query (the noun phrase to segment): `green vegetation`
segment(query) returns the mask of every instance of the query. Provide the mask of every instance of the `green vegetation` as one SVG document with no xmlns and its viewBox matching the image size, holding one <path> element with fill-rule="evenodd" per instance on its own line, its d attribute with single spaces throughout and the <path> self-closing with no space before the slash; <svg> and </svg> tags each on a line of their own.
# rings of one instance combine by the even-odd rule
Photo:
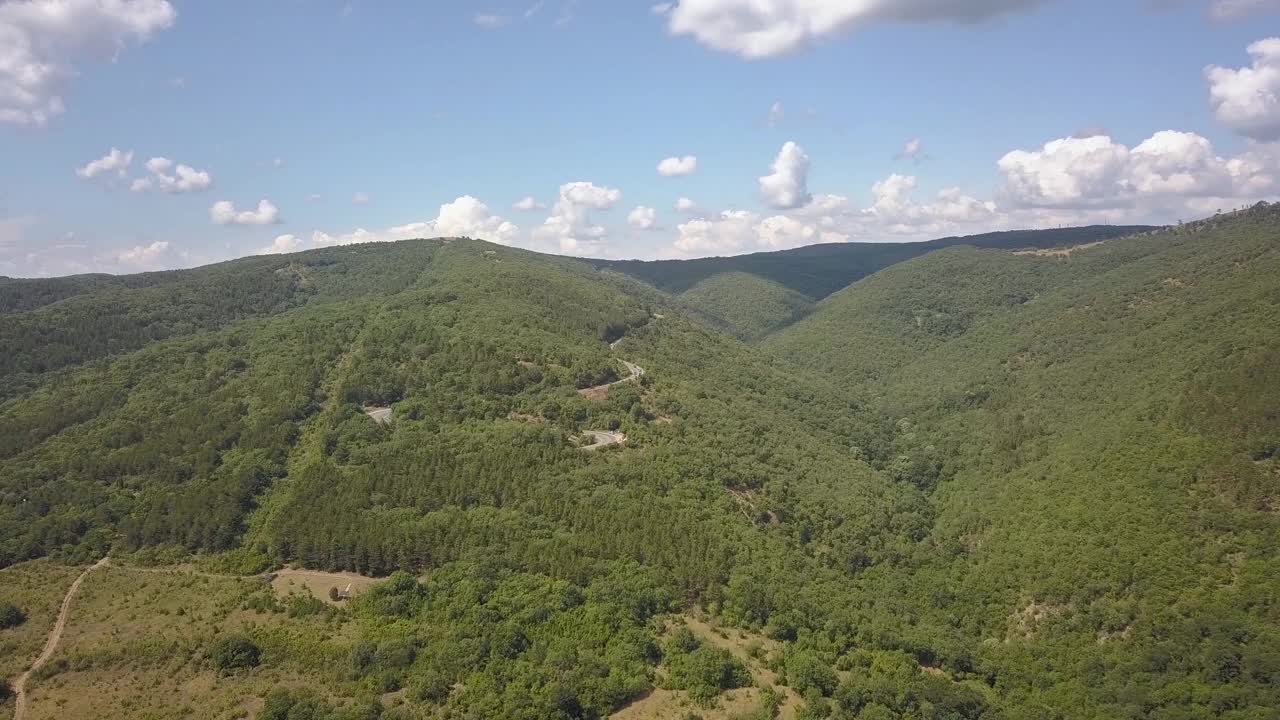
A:
<svg viewBox="0 0 1280 720">
<path fill-rule="evenodd" d="M 665 650 L 665 661 L 671 687 L 687 691 L 693 700 L 704 705 L 711 704 L 723 691 L 751 685 L 751 677 L 746 667 L 728 651 L 701 643 L 688 629 L 683 627 L 678 629 L 668 641 Z"/>
<path fill-rule="evenodd" d="M 246 637 L 238 635 L 230 635 L 219 640 L 213 645 L 210 655 L 210 660 L 216 669 L 225 672 L 255 667 L 260 663 L 261 649 Z"/>
<path fill-rule="evenodd" d="M 732 687 L 768 718 L 790 697 L 804 717 L 981 719 L 1267 717 L 1280 703 L 1280 414 L 1280 208 L 1268 207 L 1058 253 L 1013 253 L 1010 248 L 1086 244 L 1117 235 L 1113 228 L 1014 234 L 916 247 L 828 248 L 678 264 L 580 263 L 462 239 L 342 247 L 215 266 L 145 281 L 7 286 L 5 322 L 22 350 L 2 374 L 7 399 L 0 405 L 0 564 L 53 569 L 41 556 L 79 564 L 109 551 L 159 564 L 195 554 L 200 571 L 254 573 L 284 564 L 386 578 L 339 606 L 323 602 L 335 580 L 308 594 L 279 595 L 260 580 L 166 579 L 154 599 L 113 606 L 85 622 L 130 617 L 124 643 L 86 634 L 41 673 L 41 687 L 78 682 L 76 673 L 224 672 L 225 693 L 257 693 L 264 717 L 605 718 L 659 686 L 680 689 L 709 716 Z M 672 614 L 691 610 L 760 638 L 748 651 L 679 630 L 661 641 Z M 583 453 L 573 438 L 603 428 L 626 434 L 626 444 Z M 71 329 L 109 321 L 160 332 L 78 337 Z M 622 378 L 624 358 L 646 370 L 638 380 L 586 394 L 577 391 Z M 46 360 L 32 360 L 61 327 L 70 339 Z M 187 581 L 223 588 L 202 606 Z M 245 279 L 221 297 L 212 292 L 232 269 Z M 181 616 L 194 628 L 176 636 L 163 621 Z M 364 413 L 390 406 L 394 420 L 379 425 Z M 197 306 L 205 319 L 180 323 Z"/>
<path fill-rule="evenodd" d="M 707 278 L 678 296 L 679 302 L 714 324 L 725 329 L 741 339 L 748 341 L 758 340 L 773 331 L 791 324 L 807 313 L 814 304 L 809 298 L 772 281 L 743 272 L 727 272 Z"/>
<path fill-rule="evenodd" d="M 25 613 L 17 605 L 6 602 L 0 604 L 0 630 L 16 627 L 25 622 L 27 618 Z"/>
</svg>

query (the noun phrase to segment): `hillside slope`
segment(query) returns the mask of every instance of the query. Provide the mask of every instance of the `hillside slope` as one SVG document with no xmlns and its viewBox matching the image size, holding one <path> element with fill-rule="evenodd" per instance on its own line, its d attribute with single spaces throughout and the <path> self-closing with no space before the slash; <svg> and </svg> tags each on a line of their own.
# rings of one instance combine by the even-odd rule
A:
<svg viewBox="0 0 1280 720">
<path fill-rule="evenodd" d="M 758 638 L 759 671 L 790 689 L 760 693 L 759 717 L 771 717 L 769 697 L 801 704 L 803 717 L 980 719 L 1266 717 L 1280 702 L 1278 469 L 1280 209 L 1263 207 L 1180 229 L 1112 240 L 1064 255 L 955 247 L 899 263 L 830 296 L 793 326 L 753 347 L 687 313 L 682 299 L 597 265 L 462 239 L 349 246 L 238 262 L 249 279 L 217 298 L 219 266 L 197 269 L 169 284 L 103 288 L 6 316 L 37 357 L 45 336 L 67 338 L 62 362 L 12 368 L 0 410 L 0 565 L 41 557 L 78 564 L 109 552 L 122 563 L 171 557 L 221 572 L 253 573 L 285 564 L 388 578 L 342 609 L 274 592 L 256 580 L 210 579 L 212 600 L 179 575 L 149 587 L 174 596 L 131 600 L 110 611 L 129 623 L 99 645 L 75 642 L 33 680 L 36 703 L 55 689 L 113 683 L 113 698 L 173 692 L 237 693 L 275 684 L 276 694 L 174 708 L 171 716 L 219 717 L 217 708 L 304 705 L 316 717 L 471 718 L 603 718 L 666 685 L 711 703 L 745 671 L 698 640 L 663 635 L 687 615 Z M 738 284 L 771 301 L 737 306 L 712 283 L 701 291 L 741 328 L 765 328 L 802 306 L 788 288 L 755 277 Z M 159 335 L 110 332 L 82 346 L 65 325 L 111 317 L 169 328 Z M 225 681 L 224 642 L 259 647 L 258 668 Z M 86 602 L 102 603 L 128 581 L 118 570 L 86 585 Z M 619 443 L 584 452 L 590 433 L 616 433 Z M 181 323 L 189 306 L 208 308 L 205 323 Z"/>
<path fill-rule="evenodd" d="M 1261 207 L 1184 227 L 1089 248 L 1066 257 L 955 249 L 906 262 L 829 298 L 811 316 L 766 343 L 770 350 L 795 362 L 877 390 L 877 404 L 928 452 L 936 520 L 928 543 L 937 550 L 932 568 L 909 577 L 885 573 L 880 597 L 903 610 L 902 597 L 934 597 L 917 628 L 950 621 L 971 639 L 962 662 L 990 663 L 1029 681 L 1007 686 L 1019 717 L 1059 716 L 1070 705 L 1073 717 L 1251 717 L 1276 703 L 1269 686 L 1280 670 L 1276 607 L 1262 599 L 1280 594 L 1280 463 L 1280 337 L 1280 207 Z M 1041 691 L 1031 679 L 1069 667 L 1076 690 Z M 904 457 L 903 471 L 922 469 Z"/>
<path fill-rule="evenodd" d="M 959 246 L 1008 249 L 1064 247 L 1099 241 L 1152 230 L 1145 226 L 1092 226 L 1072 228 L 1000 232 L 911 243 L 838 243 L 814 245 L 789 250 L 686 260 L 640 261 L 588 260 L 594 266 L 627 274 L 679 297 L 686 308 L 744 340 L 755 340 L 806 314 L 808 305 L 860 279 L 901 262 L 939 250 Z"/>
</svg>

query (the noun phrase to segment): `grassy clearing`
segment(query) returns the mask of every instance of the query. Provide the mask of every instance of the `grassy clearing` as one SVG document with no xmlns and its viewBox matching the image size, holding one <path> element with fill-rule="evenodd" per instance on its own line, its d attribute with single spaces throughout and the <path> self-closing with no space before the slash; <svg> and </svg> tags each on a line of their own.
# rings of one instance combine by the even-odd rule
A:
<svg viewBox="0 0 1280 720">
<path fill-rule="evenodd" d="M 306 684 L 334 702 L 360 694 L 360 690 L 333 671 L 354 639 L 354 625 L 345 614 L 299 593 L 280 595 L 261 578 L 216 577 L 180 572 L 143 572 L 110 566 L 96 572 L 85 580 L 60 646 L 49 664 L 30 682 L 29 720 L 120 717 L 219 719 L 251 717 L 270 688 Z M 217 672 L 208 661 L 209 648 L 229 632 L 251 637 L 262 649 L 262 663 L 256 668 L 229 674 Z"/>
<path fill-rule="evenodd" d="M 763 636 L 732 628 L 721 628 L 694 614 L 674 616 L 665 622 L 664 638 L 669 638 L 678 627 L 687 627 L 702 643 L 728 651 L 745 664 L 751 674 L 755 686 L 728 690 L 721 694 L 712 708 L 700 705 L 691 699 L 687 691 L 659 687 L 611 716 L 612 720 L 682 720 L 694 714 L 704 720 L 733 720 L 737 718 L 754 717 L 764 701 L 764 688 L 773 687 L 781 696 L 782 702 L 776 717 L 782 720 L 791 720 L 796 717 L 801 704 L 801 698 L 794 690 L 778 685 L 777 675 L 765 665 L 769 656 L 781 649 L 780 643 Z M 661 686 L 666 675 L 665 667 L 659 666 L 657 685 Z"/>
<path fill-rule="evenodd" d="M 83 567 L 58 565 L 47 560 L 37 560 L 0 569 L 0 603 L 14 603 L 28 616 L 24 623 L 16 627 L 0 631 L 0 676 L 11 680 L 27 668 L 39 653 L 56 619 L 63 596 Z"/>
</svg>

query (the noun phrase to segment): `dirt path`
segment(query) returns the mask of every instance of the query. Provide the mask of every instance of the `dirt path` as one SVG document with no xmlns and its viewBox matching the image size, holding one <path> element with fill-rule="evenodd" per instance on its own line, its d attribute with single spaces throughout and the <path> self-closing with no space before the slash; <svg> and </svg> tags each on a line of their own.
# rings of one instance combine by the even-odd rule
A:
<svg viewBox="0 0 1280 720">
<path fill-rule="evenodd" d="M 578 449 L 590 451 L 600 449 L 608 446 L 621 444 L 625 442 L 626 437 L 623 433 L 606 431 L 589 430 L 583 431 L 583 435 L 593 438 L 593 444 L 582 446 Z"/>
<path fill-rule="evenodd" d="M 23 720 L 27 711 L 26 684 L 31 675 L 44 666 L 56 650 L 66 625 L 74 598 L 85 578 L 94 570 L 109 564 L 109 557 L 104 557 L 81 573 L 72 583 L 63 599 L 57 619 L 42 651 L 29 668 L 18 677 L 12 688 L 16 699 L 14 720 Z"/>
</svg>

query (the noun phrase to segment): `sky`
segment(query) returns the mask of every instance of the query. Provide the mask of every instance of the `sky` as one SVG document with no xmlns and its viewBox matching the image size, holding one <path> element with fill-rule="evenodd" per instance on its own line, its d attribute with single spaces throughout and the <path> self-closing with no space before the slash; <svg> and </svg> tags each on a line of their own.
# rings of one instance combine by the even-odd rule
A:
<svg viewBox="0 0 1280 720">
<path fill-rule="evenodd" d="M 181 268 L 248 255 L 358 242 L 464 235 L 545 252 L 608 258 L 680 258 L 774 250 L 816 243 L 912 241 L 995 230 L 1100 223 L 1174 223 L 1280 196 L 1280 0 L 684 0 L 676 4 L 614 0 L 0 0 L 0 275 L 23 277 Z"/>
</svg>

